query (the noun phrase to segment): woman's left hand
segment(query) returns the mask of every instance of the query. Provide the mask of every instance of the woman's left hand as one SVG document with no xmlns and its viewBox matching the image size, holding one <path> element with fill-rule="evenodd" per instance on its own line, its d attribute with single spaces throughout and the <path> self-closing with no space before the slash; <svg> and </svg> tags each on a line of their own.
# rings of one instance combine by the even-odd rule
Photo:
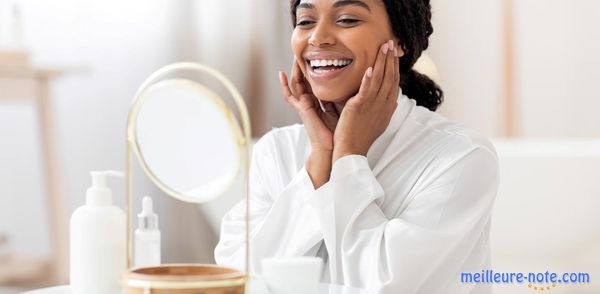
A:
<svg viewBox="0 0 600 294">
<path fill-rule="evenodd" d="M 332 162 L 346 155 L 355 154 L 366 156 L 367 152 L 373 143 L 386 129 L 397 106 L 397 100 L 400 76 L 399 67 L 399 50 L 395 48 L 393 41 L 389 41 L 381 46 L 373 68 L 368 69 L 363 77 L 359 92 L 347 101 L 340 116 L 334 135 L 334 149 Z"/>
</svg>

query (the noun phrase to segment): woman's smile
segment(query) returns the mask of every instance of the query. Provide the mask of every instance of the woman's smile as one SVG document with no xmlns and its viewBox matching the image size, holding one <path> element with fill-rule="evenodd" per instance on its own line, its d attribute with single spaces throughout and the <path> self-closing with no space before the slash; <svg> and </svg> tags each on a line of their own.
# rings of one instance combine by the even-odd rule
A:
<svg viewBox="0 0 600 294">
<path fill-rule="evenodd" d="M 320 100 L 342 104 L 357 93 L 366 70 L 374 64 L 381 44 L 390 39 L 398 40 L 392 33 L 385 6 L 381 0 L 344 1 L 335 0 L 301 0 L 295 11 L 295 26 L 291 41 L 291 46 L 302 73 L 310 85 L 313 93 Z"/>
<path fill-rule="evenodd" d="M 319 83 L 323 83 L 338 77 L 346 71 L 351 65 L 352 67 L 353 59 L 351 55 L 329 51 L 312 51 L 305 54 L 304 58 L 307 70 L 309 74 L 309 80 Z"/>
</svg>

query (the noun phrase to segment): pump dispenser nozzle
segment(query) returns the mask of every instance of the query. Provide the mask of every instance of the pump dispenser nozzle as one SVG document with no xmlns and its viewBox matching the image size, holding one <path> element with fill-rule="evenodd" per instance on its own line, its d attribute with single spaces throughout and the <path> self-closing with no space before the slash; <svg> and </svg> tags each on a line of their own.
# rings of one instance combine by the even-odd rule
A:
<svg viewBox="0 0 600 294">
<path fill-rule="evenodd" d="M 124 173 L 119 171 L 107 170 L 109 171 L 92 171 L 90 172 L 92 179 L 92 186 L 86 190 L 86 204 L 91 205 L 112 205 L 112 191 L 107 187 L 106 182 L 106 176 L 124 177 Z"/>
</svg>

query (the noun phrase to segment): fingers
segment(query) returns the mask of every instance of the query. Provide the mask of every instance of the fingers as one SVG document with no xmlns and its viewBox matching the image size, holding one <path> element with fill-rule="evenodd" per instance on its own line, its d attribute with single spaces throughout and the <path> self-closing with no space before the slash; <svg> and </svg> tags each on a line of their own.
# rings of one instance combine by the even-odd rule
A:
<svg viewBox="0 0 600 294">
<path fill-rule="evenodd" d="M 303 84 L 305 93 L 312 95 L 313 95 L 312 89 L 310 85 L 310 84 L 306 78 L 303 79 Z"/>
<path fill-rule="evenodd" d="M 309 83 L 301 69 L 301 65 L 299 61 L 294 57 L 293 65 L 292 70 L 292 83 L 295 83 L 301 86 L 301 93 L 293 93 L 298 96 L 305 93 L 310 94 L 312 94 L 312 89 Z"/>
<path fill-rule="evenodd" d="M 296 101 L 297 103 L 297 98 L 293 95 L 291 90 L 288 84 L 287 76 L 284 72 L 280 71 L 279 74 L 280 85 L 282 89 L 282 91 L 284 98 L 291 106 L 295 107 Z"/>
<path fill-rule="evenodd" d="M 386 42 L 381 46 L 372 71 L 372 75 L 368 91 L 368 95 L 374 98 L 378 93 L 384 79 L 385 71 L 386 64 L 389 50 L 389 42 Z"/>
<path fill-rule="evenodd" d="M 335 107 L 334 103 L 328 102 L 323 104 L 325 111 L 326 112 L 332 114 L 338 115 L 337 110 Z"/>
<path fill-rule="evenodd" d="M 398 84 L 394 85 L 396 76 L 396 69 L 394 60 L 398 58 L 395 57 L 397 51 L 396 50 L 394 44 L 391 39 L 387 44 L 389 47 L 388 53 L 386 57 L 384 77 L 380 88 L 377 97 L 386 100 L 388 99 L 394 87 L 397 87 Z"/>
<path fill-rule="evenodd" d="M 314 98 L 317 102 L 317 103 L 319 106 L 321 111 L 323 112 L 327 112 L 327 111 L 324 106 L 321 100 L 315 97 Z"/>
<path fill-rule="evenodd" d="M 298 63 L 297 59 L 294 57 L 291 73 L 291 81 L 292 87 L 291 89 L 293 94 L 297 97 L 298 97 L 307 92 L 306 85 L 307 83 L 302 72 Z"/>
<path fill-rule="evenodd" d="M 394 66 L 394 74 L 392 86 L 391 90 L 389 92 L 387 99 L 390 100 L 397 101 L 398 93 L 399 95 L 400 75 L 400 62 L 399 60 L 401 56 L 401 49 L 397 47 L 395 47 L 395 51 Z"/>
<path fill-rule="evenodd" d="M 359 92 L 360 99 L 376 99 L 381 98 L 386 101 L 395 76 L 395 69 L 394 62 L 395 58 L 393 41 L 388 41 L 381 46 L 376 59 L 374 67 L 368 68 L 363 78 Z"/>
<path fill-rule="evenodd" d="M 373 82 L 373 69 L 374 68 L 370 67 L 364 72 L 360 88 L 357 96 L 358 100 L 362 101 L 376 94 L 375 88 L 371 86 Z"/>
</svg>

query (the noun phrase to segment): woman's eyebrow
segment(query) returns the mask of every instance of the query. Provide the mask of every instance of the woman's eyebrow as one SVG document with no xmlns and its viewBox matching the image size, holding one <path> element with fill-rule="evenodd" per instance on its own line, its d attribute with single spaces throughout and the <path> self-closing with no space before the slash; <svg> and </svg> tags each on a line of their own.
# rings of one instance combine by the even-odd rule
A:
<svg viewBox="0 0 600 294">
<path fill-rule="evenodd" d="M 352 5 L 357 6 L 364 8 L 370 12 L 371 12 L 371 10 L 369 6 L 364 2 L 360 0 L 338 0 L 333 4 L 333 8 L 340 8 L 340 7 Z M 315 8 L 314 4 L 313 4 L 309 2 L 301 2 L 297 7 L 297 9 L 313 9 Z"/>
<path fill-rule="evenodd" d="M 297 11 L 299 9 L 313 9 L 315 7 L 312 3 L 308 2 L 303 2 L 297 5 L 299 6 L 296 7 Z"/>
<path fill-rule="evenodd" d="M 336 1 L 333 5 L 333 8 L 337 8 L 350 5 L 358 6 L 364 8 L 370 12 L 371 12 L 370 7 L 364 2 L 360 0 L 338 0 L 340 1 Z"/>
</svg>

